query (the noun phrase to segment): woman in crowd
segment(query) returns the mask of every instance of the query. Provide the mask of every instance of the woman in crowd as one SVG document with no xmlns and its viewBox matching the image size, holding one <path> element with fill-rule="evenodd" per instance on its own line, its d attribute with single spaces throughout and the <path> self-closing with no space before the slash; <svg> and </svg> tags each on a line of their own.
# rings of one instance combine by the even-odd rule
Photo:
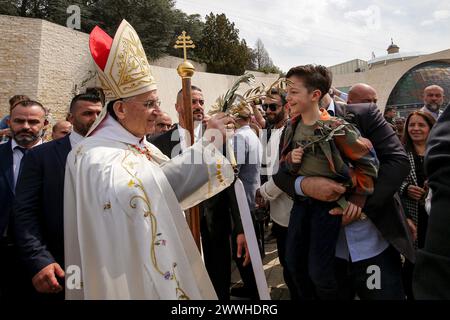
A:
<svg viewBox="0 0 450 320">
<path fill-rule="evenodd" d="M 416 111 L 409 114 L 406 120 L 403 137 L 403 142 L 408 155 L 411 167 L 410 173 L 400 187 L 400 194 L 407 218 L 408 222 L 414 228 L 415 248 L 423 248 L 426 234 L 428 220 L 428 216 L 425 209 L 425 201 L 428 191 L 424 169 L 424 158 L 427 140 L 432 127 L 435 123 L 435 119 L 430 114 L 420 111 Z M 414 299 L 412 292 L 412 277 L 414 265 L 406 260 L 403 269 L 404 286 L 407 297 L 410 301 Z"/>
</svg>

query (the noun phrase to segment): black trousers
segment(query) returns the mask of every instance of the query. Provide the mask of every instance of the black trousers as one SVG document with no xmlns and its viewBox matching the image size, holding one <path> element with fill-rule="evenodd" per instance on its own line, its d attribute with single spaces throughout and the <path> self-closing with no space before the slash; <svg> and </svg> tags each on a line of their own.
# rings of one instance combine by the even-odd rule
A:
<svg viewBox="0 0 450 320">
<path fill-rule="evenodd" d="M 215 196 L 217 201 L 213 206 L 208 207 L 204 206 L 200 208 L 202 216 L 200 223 L 201 237 L 205 266 L 219 300 L 230 300 L 231 266 L 231 244 L 230 240 L 231 232 L 231 220 L 228 206 L 224 205 L 220 194 Z"/>
<path fill-rule="evenodd" d="M 0 245 L 0 300 L 32 300 L 35 296 L 35 291 L 29 275 L 22 264 L 19 260 L 16 254 L 16 248 L 12 245 L 8 245 L 4 243 Z"/>
<path fill-rule="evenodd" d="M 283 277 L 286 284 L 289 290 L 290 294 L 291 300 L 297 300 L 299 299 L 297 291 L 291 276 L 290 277 L 289 271 L 286 264 L 286 242 L 288 230 L 288 227 L 284 227 L 280 225 L 273 221 L 272 224 L 272 232 L 276 238 L 277 244 L 278 257 L 281 265 L 283 268 Z"/>
</svg>

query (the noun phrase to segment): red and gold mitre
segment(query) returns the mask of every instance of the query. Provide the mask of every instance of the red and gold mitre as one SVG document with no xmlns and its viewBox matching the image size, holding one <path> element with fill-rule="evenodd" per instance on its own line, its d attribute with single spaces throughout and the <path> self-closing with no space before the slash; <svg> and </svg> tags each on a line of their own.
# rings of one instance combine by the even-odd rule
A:
<svg viewBox="0 0 450 320">
<path fill-rule="evenodd" d="M 100 27 L 96 26 L 90 34 L 89 43 L 90 51 L 96 65 L 100 82 L 105 94 L 107 100 L 111 101 L 121 98 L 126 98 L 134 96 L 157 89 L 155 80 L 151 73 L 150 66 L 138 35 L 131 25 L 124 19 L 118 29 L 113 39 L 104 31 Z"/>
</svg>

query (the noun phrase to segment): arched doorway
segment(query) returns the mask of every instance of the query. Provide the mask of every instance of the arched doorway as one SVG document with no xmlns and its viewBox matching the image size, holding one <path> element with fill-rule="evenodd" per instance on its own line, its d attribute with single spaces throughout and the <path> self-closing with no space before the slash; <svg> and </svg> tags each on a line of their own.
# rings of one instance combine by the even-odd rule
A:
<svg viewBox="0 0 450 320">
<path fill-rule="evenodd" d="M 424 87 L 434 84 L 441 86 L 445 92 L 445 100 L 444 106 L 448 103 L 450 95 L 450 63 L 443 61 L 428 61 L 414 67 L 404 74 L 395 86 L 390 95 L 386 106 L 395 106 L 400 116 L 405 117 L 412 111 L 416 110 L 423 105 L 423 100 L 422 96 Z"/>
</svg>

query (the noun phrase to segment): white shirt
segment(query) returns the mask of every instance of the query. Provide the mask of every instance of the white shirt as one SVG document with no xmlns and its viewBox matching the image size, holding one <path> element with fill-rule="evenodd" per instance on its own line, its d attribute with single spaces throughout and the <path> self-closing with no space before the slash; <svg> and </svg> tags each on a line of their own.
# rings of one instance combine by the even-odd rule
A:
<svg viewBox="0 0 450 320">
<path fill-rule="evenodd" d="M 275 185 L 271 177 L 268 182 L 261 186 L 260 192 L 264 199 L 270 201 L 270 215 L 273 221 L 284 227 L 288 227 L 291 209 L 292 209 L 293 203 L 292 199 L 285 193 Z M 281 142 L 281 137 L 284 127 L 277 129 L 272 129 L 271 135 L 267 146 L 265 158 L 267 167 L 263 169 L 267 170 L 266 174 L 270 176 L 276 173 L 279 169 L 279 145 Z"/>
<path fill-rule="evenodd" d="M 13 156 L 13 163 L 14 183 L 14 188 L 15 188 L 17 181 L 19 173 L 19 170 L 22 159 L 24 155 L 17 147 L 20 147 L 13 138 L 12 140 L 11 147 L 12 148 Z M 43 143 L 41 138 L 38 143 L 37 143 L 32 147 L 35 147 Z"/>
<path fill-rule="evenodd" d="M 178 129 L 180 141 L 181 150 L 184 151 L 187 149 L 186 138 L 187 129 L 183 128 L 178 124 Z M 201 138 L 202 134 L 202 122 L 198 121 L 197 120 L 194 124 L 194 142 L 198 141 Z"/>
<path fill-rule="evenodd" d="M 69 136 L 69 138 L 72 149 L 80 142 L 85 138 L 83 136 L 74 131 L 72 131 Z"/>
<path fill-rule="evenodd" d="M 256 164 L 260 165 L 262 161 L 262 145 L 258 137 L 248 124 L 241 127 L 235 130 L 235 136 L 234 134 L 233 145 L 237 142 L 237 146 L 234 146 L 234 149 L 237 150 L 236 155 L 237 164 Z M 249 159 L 246 159 L 246 147 L 248 147 L 248 155 Z"/>
</svg>

